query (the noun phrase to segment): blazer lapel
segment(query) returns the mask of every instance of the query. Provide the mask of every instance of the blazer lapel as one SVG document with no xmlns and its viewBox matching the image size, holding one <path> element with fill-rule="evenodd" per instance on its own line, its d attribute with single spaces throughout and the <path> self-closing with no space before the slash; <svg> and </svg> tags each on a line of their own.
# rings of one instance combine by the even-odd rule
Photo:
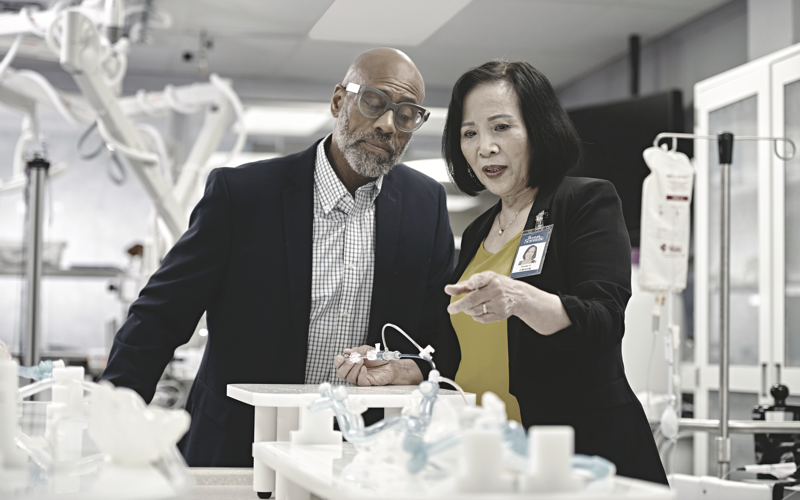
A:
<svg viewBox="0 0 800 500">
<path fill-rule="evenodd" d="M 459 261 L 453 274 L 453 283 L 460 279 L 466 268 L 476 253 L 483 241 L 488 235 L 494 220 L 503 205 L 499 202 L 479 221 L 473 237 L 466 238 L 466 244 L 461 249 L 459 255 Z M 550 206 L 555 193 L 563 177 L 541 186 L 525 224 L 524 230 L 532 229 L 535 225 L 535 216 L 543 210 L 547 213 L 544 220 L 546 226 L 549 215 Z M 462 246 L 465 241 L 465 239 L 462 239 Z"/>
<path fill-rule="evenodd" d="M 544 225 L 548 225 L 548 220 L 550 216 L 551 204 L 554 196 L 564 177 L 560 177 L 540 187 L 533 205 L 529 213 L 524 229 L 525 230 L 533 229 L 535 226 L 535 218 L 541 211 L 545 210 Z"/>
<path fill-rule="evenodd" d="M 297 340 L 296 348 L 302 351 L 302 356 L 297 356 L 303 363 L 301 374 L 305 374 L 305 367 L 311 304 L 313 205 L 314 174 L 317 143 L 301 154 L 287 176 L 287 182 L 283 190 L 284 224 L 284 238 L 287 255 L 287 267 L 289 279 L 289 291 L 291 299 L 293 324 Z"/>
<path fill-rule="evenodd" d="M 380 194 L 376 199 L 376 236 L 374 274 L 372 292 L 372 297 L 367 344 L 373 344 L 380 341 L 380 330 L 383 324 L 383 315 L 390 293 L 389 289 L 393 272 L 402 213 L 402 193 L 392 186 L 392 177 L 391 173 L 384 178 Z"/>
</svg>

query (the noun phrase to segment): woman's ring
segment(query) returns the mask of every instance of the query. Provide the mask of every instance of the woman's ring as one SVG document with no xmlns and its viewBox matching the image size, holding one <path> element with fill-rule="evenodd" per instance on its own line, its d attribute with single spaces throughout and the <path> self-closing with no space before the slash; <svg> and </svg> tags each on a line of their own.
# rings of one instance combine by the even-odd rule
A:
<svg viewBox="0 0 800 500">
<path fill-rule="evenodd" d="M 482 304 L 483 314 L 486 315 L 487 313 L 486 302 Z"/>
</svg>

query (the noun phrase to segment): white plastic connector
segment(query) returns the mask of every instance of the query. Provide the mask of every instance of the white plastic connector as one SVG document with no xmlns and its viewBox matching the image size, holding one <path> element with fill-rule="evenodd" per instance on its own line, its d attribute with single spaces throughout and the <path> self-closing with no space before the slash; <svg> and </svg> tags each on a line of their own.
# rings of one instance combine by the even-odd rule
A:
<svg viewBox="0 0 800 500">
<path fill-rule="evenodd" d="M 421 351 L 420 352 L 420 356 L 425 359 L 430 360 L 432 359 L 432 355 L 435 351 L 435 349 L 430 345 L 429 345 Z"/>
<path fill-rule="evenodd" d="M 523 474 L 520 488 L 522 493 L 533 493 L 546 494 L 576 492 L 581 490 L 583 486 L 583 479 L 571 470 L 571 461 L 574 454 L 574 431 L 572 427 L 566 426 L 534 426 L 529 429 L 528 469 Z"/>
<path fill-rule="evenodd" d="M 438 384 L 440 381 L 440 372 L 437 370 L 433 369 L 429 372 L 428 379 L 429 382 Z"/>
</svg>

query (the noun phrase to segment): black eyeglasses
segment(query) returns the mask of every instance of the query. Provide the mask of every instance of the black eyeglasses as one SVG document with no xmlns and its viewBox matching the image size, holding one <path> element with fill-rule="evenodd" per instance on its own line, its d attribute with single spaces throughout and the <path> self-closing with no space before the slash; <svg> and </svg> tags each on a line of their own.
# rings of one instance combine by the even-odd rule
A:
<svg viewBox="0 0 800 500">
<path fill-rule="evenodd" d="M 394 111 L 394 123 L 401 131 L 408 132 L 417 131 L 428 118 L 431 113 L 423 107 L 410 103 L 395 104 L 384 92 L 374 88 L 349 82 L 346 86 L 346 91 L 357 94 L 357 100 L 358 108 L 363 115 L 368 118 L 378 118 L 390 109 Z"/>
</svg>

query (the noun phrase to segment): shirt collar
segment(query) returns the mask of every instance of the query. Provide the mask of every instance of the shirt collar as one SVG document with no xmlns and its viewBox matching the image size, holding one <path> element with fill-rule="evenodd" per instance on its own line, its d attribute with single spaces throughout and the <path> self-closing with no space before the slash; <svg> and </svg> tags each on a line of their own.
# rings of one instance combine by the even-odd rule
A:
<svg viewBox="0 0 800 500">
<path fill-rule="evenodd" d="M 317 146 L 314 177 L 315 189 L 319 197 L 324 214 L 327 215 L 334 209 L 341 198 L 344 197 L 352 198 L 335 172 L 327 156 L 325 149 L 325 144 L 332 138 L 330 133 Z M 356 195 L 362 191 L 367 191 L 370 198 L 369 203 L 373 204 L 380 192 L 384 176 L 382 175 L 375 180 L 368 183 L 358 189 Z"/>
</svg>

